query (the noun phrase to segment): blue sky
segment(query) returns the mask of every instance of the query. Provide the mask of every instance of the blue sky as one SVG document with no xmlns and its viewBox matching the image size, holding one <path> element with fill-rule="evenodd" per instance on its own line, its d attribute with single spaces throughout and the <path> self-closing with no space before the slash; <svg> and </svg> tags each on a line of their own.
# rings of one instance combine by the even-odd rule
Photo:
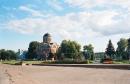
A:
<svg viewBox="0 0 130 84">
<path fill-rule="evenodd" d="M 120 38 L 130 38 L 130 23 L 129 25 L 130 19 L 130 0 L 0 0 L 0 48 L 9 49 L 11 49 L 17 51 L 18 49 L 22 49 L 27 50 L 29 42 L 33 41 L 37 41 L 42 42 L 42 36 L 47 32 L 51 34 L 53 38 L 53 41 L 58 43 L 58 44 L 62 43 L 60 42 L 65 39 L 74 40 L 81 44 L 82 46 L 91 43 L 94 47 L 95 52 L 100 52 L 104 51 L 107 45 L 109 39 L 111 39 L 116 49 L 117 45 L 116 44 Z"/>
</svg>

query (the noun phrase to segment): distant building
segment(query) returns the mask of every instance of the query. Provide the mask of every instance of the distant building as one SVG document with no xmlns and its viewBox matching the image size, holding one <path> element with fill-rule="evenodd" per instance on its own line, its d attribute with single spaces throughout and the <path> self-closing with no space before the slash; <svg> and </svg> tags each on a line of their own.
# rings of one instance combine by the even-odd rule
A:
<svg viewBox="0 0 130 84">
<path fill-rule="evenodd" d="M 44 34 L 43 38 L 43 42 L 41 42 L 38 46 L 36 50 L 38 57 L 37 58 L 42 60 L 46 60 L 49 59 L 53 60 L 57 59 L 56 53 L 57 53 L 59 46 L 57 43 L 53 42 L 52 43 L 52 38 L 50 34 L 49 33 L 45 33 L 47 34 Z"/>
<path fill-rule="evenodd" d="M 94 57 L 95 55 L 95 60 L 99 60 L 104 58 L 105 54 L 105 52 L 97 52 L 99 53 L 95 53 L 95 54 Z"/>
</svg>

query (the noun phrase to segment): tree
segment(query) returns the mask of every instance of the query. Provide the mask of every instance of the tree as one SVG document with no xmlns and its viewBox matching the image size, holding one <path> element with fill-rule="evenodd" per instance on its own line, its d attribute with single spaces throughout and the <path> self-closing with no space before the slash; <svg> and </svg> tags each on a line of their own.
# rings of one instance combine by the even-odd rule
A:
<svg viewBox="0 0 130 84">
<path fill-rule="evenodd" d="M 37 47 L 40 43 L 36 41 L 31 41 L 33 42 L 30 42 L 28 50 L 27 57 L 28 59 L 32 59 L 37 58 L 36 47 L 37 49 Z"/>
<path fill-rule="evenodd" d="M 117 58 L 121 59 L 119 60 L 123 59 L 127 59 L 128 58 L 127 55 L 127 50 L 126 52 L 127 48 L 128 42 L 126 39 L 122 38 L 121 37 L 120 41 L 117 42 L 118 48 L 117 46 L 116 52 Z"/>
<path fill-rule="evenodd" d="M 6 53 L 5 49 L 1 49 L 0 52 L 0 59 L 5 60 L 6 58 Z"/>
<path fill-rule="evenodd" d="M 130 37 L 128 40 L 128 45 L 127 50 L 129 60 L 130 58 Z"/>
<path fill-rule="evenodd" d="M 111 58 L 113 58 L 113 57 L 115 54 L 115 50 L 113 45 L 110 39 L 106 49 L 105 54 Z"/>
<path fill-rule="evenodd" d="M 83 47 L 85 58 L 88 59 L 93 60 L 94 58 L 94 49 L 93 51 L 94 47 L 90 44 L 88 45 L 84 45 Z"/>
<path fill-rule="evenodd" d="M 16 60 L 17 56 L 17 55 L 13 50 L 9 50 L 1 49 L 0 52 L 0 59 L 5 60 Z"/>
<path fill-rule="evenodd" d="M 17 59 L 17 55 L 16 52 L 15 52 L 11 50 L 7 50 L 6 52 L 8 53 L 8 59 L 11 59 L 16 60 Z"/>
<path fill-rule="evenodd" d="M 63 55 L 68 58 L 77 59 L 80 57 L 79 53 L 81 48 L 80 44 L 79 44 L 75 41 L 69 41 L 71 40 L 66 41 L 68 40 L 63 40 L 61 44 L 60 52 L 62 57 Z"/>
</svg>

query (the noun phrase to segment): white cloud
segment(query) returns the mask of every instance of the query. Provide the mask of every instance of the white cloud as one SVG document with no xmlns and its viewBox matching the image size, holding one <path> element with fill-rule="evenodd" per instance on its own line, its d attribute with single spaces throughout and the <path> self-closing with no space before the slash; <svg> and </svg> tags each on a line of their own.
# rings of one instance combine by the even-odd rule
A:
<svg viewBox="0 0 130 84">
<path fill-rule="evenodd" d="M 54 9 L 59 10 L 63 10 L 63 8 L 61 4 L 58 0 L 48 0 L 48 5 Z"/>
<path fill-rule="evenodd" d="M 41 11 L 43 10 L 36 10 L 32 8 L 36 8 L 27 5 L 23 6 L 20 6 L 19 9 L 23 11 L 21 12 L 26 12 L 30 14 L 30 16 L 25 18 L 19 19 L 11 19 L 10 21 L 6 21 L 3 26 L 0 24 L 2 29 L 4 29 L 5 28 L 10 30 L 13 31 L 24 34 L 38 34 L 42 35 L 47 32 L 52 34 L 56 36 L 56 40 L 58 37 L 58 40 L 68 39 L 75 40 L 81 43 L 85 44 L 85 42 L 90 43 L 94 43 L 95 46 L 98 46 L 96 50 L 101 49 L 103 49 L 102 51 L 104 50 L 106 46 L 108 41 L 106 40 L 113 38 L 112 40 L 117 39 L 116 41 L 118 41 L 121 35 L 122 36 L 126 37 L 125 36 L 124 34 L 130 34 L 130 23 L 129 25 L 130 19 L 130 0 L 65 0 L 65 2 L 69 4 L 69 5 L 74 7 L 69 7 L 71 12 L 66 12 L 63 7 L 61 3 L 56 3 L 59 1 L 58 0 L 51 2 L 51 0 L 49 1 L 47 1 L 49 6 L 56 10 L 55 15 L 49 14 L 51 12 L 46 11 L 46 14 Z M 104 10 L 97 10 L 93 9 L 93 7 L 97 7 L 98 6 L 104 7 Z M 62 15 L 58 16 L 60 10 L 65 11 L 66 13 Z M 80 7 L 80 9 L 84 9 L 83 10 L 75 12 L 76 7 Z M 42 1 L 38 3 L 43 3 L 43 1 L 41 0 L 38 1 Z M 100 42 L 105 42 L 100 45 L 98 45 L 102 43 Z M 58 11 L 58 15 L 56 15 L 57 13 L 57 9 Z M 73 8 L 74 9 L 74 13 L 73 10 Z M 45 17 L 47 18 L 42 18 Z"/>
<path fill-rule="evenodd" d="M 40 16 L 40 17 L 44 15 L 39 11 L 33 9 L 26 6 L 20 6 L 19 9 L 23 11 L 29 12 L 32 16 Z"/>
<path fill-rule="evenodd" d="M 49 16 L 40 12 L 40 11 L 35 10 L 25 6 L 21 6 L 20 9 L 24 11 L 26 11 L 32 14 L 32 16 L 47 16 L 49 17 L 43 18 L 38 18 L 40 17 L 35 18 L 31 17 L 24 18 L 20 20 L 11 20 L 7 23 L 7 27 L 5 28 L 8 28 L 17 32 L 19 32 L 23 34 L 43 34 L 47 32 L 51 33 L 57 36 L 59 36 L 60 40 L 67 39 L 75 40 L 81 43 L 85 43 L 86 40 L 95 38 L 104 36 L 119 35 L 125 33 L 125 34 L 130 32 L 129 27 L 130 29 L 130 23 L 129 25 L 130 20 L 129 16 L 130 14 L 126 14 L 122 11 L 123 12 L 114 11 L 116 10 L 109 9 L 98 11 L 81 11 L 76 13 L 74 12 L 68 13 L 63 16 L 53 15 L 49 15 Z M 129 2 L 125 3 L 127 2 L 120 0 L 110 1 L 112 2 L 108 3 L 108 0 L 97 0 L 94 2 L 95 0 L 66 0 L 67 2 L 65 3 L 69 3 L 72 6 L 77 6 L 81 8 L 91 8 L 98 5 L 102 5 L 111 4 L 118 5 L 124 8 L 128 8 L 129 10 Z M 62 10 L 62 6 L 59 5 L 56 7 L 53 3 L 53 5 L 50 5 L 56 9 L 61 10 Z M 59 9 L 58 7 L 59 6 Z M 106 37 L 105 38 L 106 40 Z M 104 44 L 105 46 L 105 43 Z"/>
<path fill-rule="evenodd" d="M 104 0 L 65 0 L 65 2 L 72 6 L 76 6 L 82 8 L 90 8 L 98 5 L 102 5 L 106 3 L 107 0 L 106 1 Z"/>
<path fill-rule="evenodd" d="M 73 38 L 73 35 L 77 36 L 74 38 L 79 38 L 85 36 L 82 34 L 84 30 L 85 31 L 84 34 L 87 32 L 90 34 L 88 35 L 84 35 L 89 37 L 93 36 L 94 33 L 94 36 L 96 32 L 94 32 L 89 28 L 86 26 L 88 25 L 86 21 L 89 16 L 89 14 L 82 12 L 84 13 L 80 13 L 75 15 L 75 13 L 68 14 L 64 16 L 52 16 L 46 19 L 38 18 L 28 18 L 20 20 L 12 20 L 8 23 L 8 27 L 12 30 L 26 34 L 28 33 L 32 34 L 30 33 L 38 33 L 49 32 L 47 31 L 51 32 L 55 32 L 60 35 L 64 38 Z M 89 30 L 91 31 L 88 31 Z M 83 36 L 80 36 L 81 35 Z"/>
<path fill-rule="evenodd" d="M 112 3 L 120 6 L 125 8 L 129 9 L 130 12 L 130 0 L 113 0 Z"/>
<path fill-rule="evenodd" d="M 104 11 L 102 12 L 95 12 L 89 13 L 85 12 L 73 13 L 67 14 L 64 16 L 55 16 L 53 15 L 48 18 L 45 19 L 41 18 L 27 18 L 20 20 L 12 20 L 6 25 L 12 30 L 14 30 L 21 33 L 28 34 L 42 34 L 46 32 L 55 33 L 61 36 L 61 38 L 69 39 L 92 38 L 96 36 L 108 35 L 115 34 L 126 33 L 130 32 L 129 28 L 130 26 L 128 23 L 129 20 L 130 22 L 130 18 L 125 18 L 121 20 L 115 19 L 114 18 L 119 15 L 119 13 L 112 11 Z"/>
<path fill-rule="evenodd" d="M 102 30 L 107 28 L 107 26 L 113 25 L 117 23 L 118 23 L 119 20 L 113 19 L 119 15 L 119 13 L 112 11 L 106 10 L 108 11 L 103 11 L 99 12 L 101 11 L 91 13 L 89 18 L 88 21 L 89 26 L 92 27 L 92 30 L 94 26 L 94 30 L 96 27 L 96 29 L 101 29 Z M 93 25 L 92 26 L 92 24 L 93 24 Z M 98 27 L 99 28 L 97 28 L 97 27 Z"/>
<path fill-rule="evenodd" d="M 128 8 L 130 9 L 130 0 L 66 0 L 64 1 L 72 6 L 77 6 L 83 8 L 91 8 L 97 6 L 103 6 L 116 5 L 123 7 Z"/>
</svg>

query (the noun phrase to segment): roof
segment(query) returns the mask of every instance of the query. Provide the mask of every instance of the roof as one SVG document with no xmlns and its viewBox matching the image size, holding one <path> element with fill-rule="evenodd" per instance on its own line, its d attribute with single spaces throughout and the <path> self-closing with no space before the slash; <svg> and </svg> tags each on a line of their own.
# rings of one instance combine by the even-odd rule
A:
<svg viewBox="0 0 130 84">
<path fill-rule="evenodd" d="M 52 36 L 48 33 L 45 33 L 44 36 L 45 37 L 49 37 Z"/>
</svg>

